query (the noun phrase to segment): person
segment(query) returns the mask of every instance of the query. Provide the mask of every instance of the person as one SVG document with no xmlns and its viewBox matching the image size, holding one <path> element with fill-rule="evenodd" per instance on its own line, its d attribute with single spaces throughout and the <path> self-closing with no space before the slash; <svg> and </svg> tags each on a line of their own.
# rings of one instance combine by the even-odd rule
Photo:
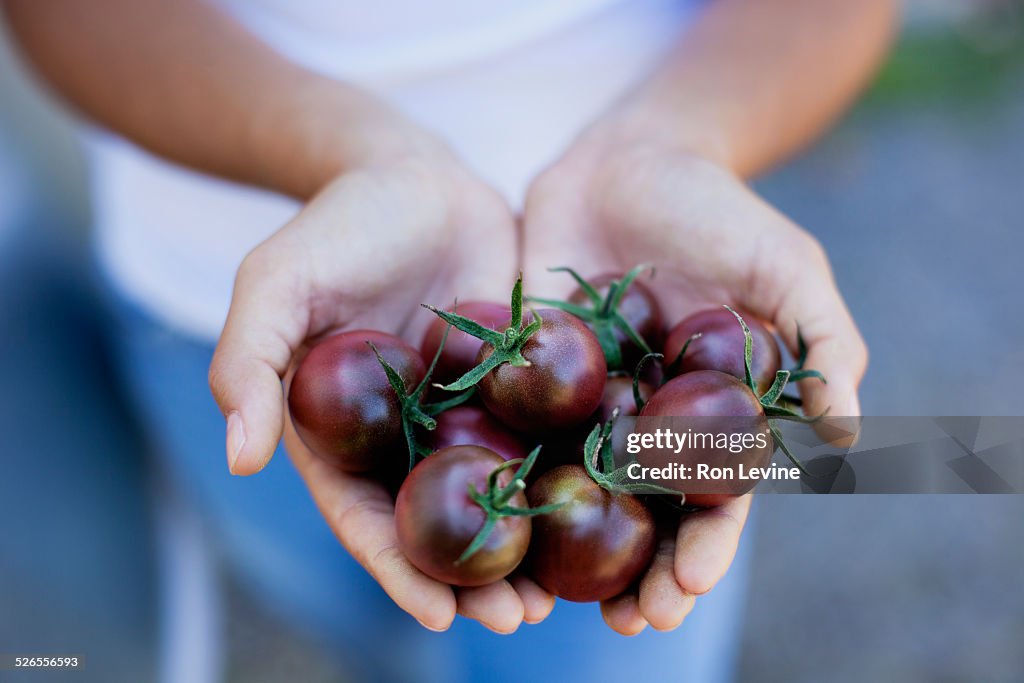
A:
<svg viewBox="0 0 1024 683">
<path fill-rule="evenodd" d="M 416 571 L 396 547 L 392 500 L 381 486 L 328 467 L 303 448 L 286 416 L 283 381 L 309 341 L 342 328 L 377 328 L 416 342 L 431 319 L 418 305 L 465 298 L 503 301 L 518 270 L 533 293 L 566 294 L 572 281 L 546 268 L 569 263 L 584 273 L 623 271 L 643 261 L 658 266 L 653 287 L 670 321 L 710 304 L 731 303 L 771 322 L 792 351 L 798 322 L 809 347 L 808 363 L 830 380 L 800 382 L 807 410 L 855 417 L 867 350 L 837 288 L 821 244 L 756 195 L 745 181 L 811 143 L 853 100 L 883 58 L 895 22 L 891 0 L 721 0 L 705 3 L 662 0 L 529 0 L 520 3 L 380 0 L 374 4 L 316 1 L 4 0 L 10 26 L 30 62 L 48 83 L 92 122 L 83 132 L 90 150 L 98 258 L 123 315 L 115 341 L 139 409 L 172 478 L 213 527 L 228 559 L 284 614 L 341 644 L 377 673 L 397 663 L 380 650 L 382 634 L 419 664 L 393 677 L 456 679 L 458 659 L 484 661 L 487 639 L 454 619 L 458 613 L 503 634 L 548 618 L 555 600 L 524 576 L 478 588 L 453 589 Z M 638 589 L 601 605 L 604 621 L 617 633 L 676 629 L 733 562 L 751 501 L 749 496 L 684 519 L 675 537 L 665 538 Z M 743 595 L 739 587 L 686 638 L 705 638 L 688 651 L 662 639 L 596 649 L 592 614 L 561 604 L 531 643 L 531 680 L 552 680 L 584 666 L 572 647 L 587 641 L 589 660 L 607 675 L 616 656 L 634 676 L 650 667 L 691 667 L 713 659 L 701 681 L 726 678 Z M 220 416 L 226 421 L 227 468 L 243 482 L 215 470 L 209 456 Z M 400 609 L 387 608 L 374 585 L 339 552 L 327 528 Z M 429 630 L 457 632 L 444 640 L 408 629 L 404 611 Z M 219 412 L 203 397 L 206 365 Z M 274 457 L 282 438 L 293 469 Z M 702 601 L 713 605 L 726 582 Z"/>
</svg>

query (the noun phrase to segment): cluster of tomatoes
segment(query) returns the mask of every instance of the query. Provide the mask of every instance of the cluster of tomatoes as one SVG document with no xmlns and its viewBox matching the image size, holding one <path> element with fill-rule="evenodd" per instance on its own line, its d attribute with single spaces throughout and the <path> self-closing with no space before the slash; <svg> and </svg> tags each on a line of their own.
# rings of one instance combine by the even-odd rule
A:
<svg viewBox="0 0 1024 683">
<path fill-rule="evenodd" d="M 487 585 L 520 569 L 553 595 L 577 602 L 602 601 L 624 592 L 648 568 L 656 547 L 656 511 L 648 494 L 667 490 L 624 481 L 610 456 L 610 424 L 616 416 L 776 416 L 794 413 L 777 404 L 787 380 L 816 375 L 808 370 L 782 371 L 779 345 L 764 324 L 724 307 L 695 313 L 667 331 L 656 297 L 638 280 L 642 265 L 623 275 L 606 275 L 587 281 L 568 268 L 579 287 L 567 301 L 530 299 L 536 307 L 524 312 L 521 279 L 515 283 L 510 304 L 465 301 L 446 311 L 427 306 L 437 316 L 417 350 L 396 336 L 376 331 L 347 331 L 324 339 L 309 352 L 292 379 L 288 397 L 291 416 L 300 438 L 312 452 L 343 470 L 398 485 L 394 514 L 400 548 L 414 565 L 432 578 L 457 586 Z M 689 506 L 720 505 L 722 496 L 709 495 L 685 500 Z"/>
</svg>

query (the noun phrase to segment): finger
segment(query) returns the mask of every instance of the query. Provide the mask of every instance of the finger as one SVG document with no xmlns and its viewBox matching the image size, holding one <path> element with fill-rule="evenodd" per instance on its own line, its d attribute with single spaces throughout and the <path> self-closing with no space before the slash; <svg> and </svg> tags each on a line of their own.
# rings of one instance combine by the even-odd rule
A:
<svg viewBox="0 0 1024 683">
<path fill-rule="evenodd" d="M 524 608 L 523 620 L 528 624 L 536 624 L 542 622 L 552 611 L 555 605 L 555 597 L 546 591 L 531 579 L 520 574 L 514 574 L 508 580 L 521 598 Z"/>
<path fill-rule="evenodd" d="M 637 635 L 645 629 L 647 624 L 640 611 L 637 596 L 634 589 L 608 600 L 602 601 L 600 607 L 602 615 L 607 625 L 619 634 L 627 636 Z"/>
<path fill-rule="evenodd" d="M 450 587 L 427 576 L 413 566 L 399 549 L 394 520 L 394 504 L 382 485 L 370 479 L 346 474 L 315 457 L 303 447 L 289 422 L 285 437 L 290 457 L 306 483 L 319 510 L 343 546 L 366 569 L 398 606 L 418 620 L 424 627 L 436 631 L 443 631 L 450 627 L 456 615 L 456 598 Z"/>
<path fill-rule="evenodd" d="M 866 369 L 868 358 L 866 345 L 837 287 L 825 252 L 817 242 L 805 235 L 795 239 L 788 249 L 793 253 L 786 262 L 798 270 L 786 273 L 784 269 L 778 269 L 776 290 L 780 293 L 770 312 L 770 317 L 792 353 L 798 353 L 798 327 L 808 347 L 806 368 L 817 370 L 825 376 L 826 382 L 814 378 L 801 381 L 799 386 L 807 415 L 819 415 L 826 412 L 833 417 L 856 417 L 860 415 L 858 389 Z"/>
<path fill-rule="evenodd" d="M 674 573 L 676 580 L 683 591 L 693 595 L 708 593 L 725 574 L 733 560 L 752 500 L 752 494 L 748 494 L 731 500 L 721 506 L 689 514 L 682 519 L 676 537 Z"/>
<path fill-rule="evenodd" d="M 246 258 L 237 275 L 229 313 L 209 370 L 209 383 L 213 394 L 227 421 L 226 447 L 229 470 L 235 474 L 246 475 L 256 473 L 269 462 L 281 438 L 284 419 L 284 395 L 281 380 L 295 350 L 304 338 L 308 325 L 304 293 L 300 281 L 277 265 L 290 257 L 282 252 L 274 252 L 275 246 L 266 243 L 255 250 Z"/>
<path fill-rule="evenodd" d="M 485 586 L 456 588 L 459 615 L 478 621 L 487 628 L 499 634 L 511 634 L 517 630 L 524 618 L 524 605 L 517 592 L 508 581 L 501 580 Z"/>
<path fill-rule="evenodd" d="M 669 537 L 662 540 L 650 567 L 641 581 L 639 589 L 639 610 L 644 619 L 655 629 L 661 631 L 670 631 L 680 626 L 693 607 L 695 600 L 694 596 L 683 591 L 676 579 L 674 568 L 675 564 L 675 538 Z"/>
</svg>

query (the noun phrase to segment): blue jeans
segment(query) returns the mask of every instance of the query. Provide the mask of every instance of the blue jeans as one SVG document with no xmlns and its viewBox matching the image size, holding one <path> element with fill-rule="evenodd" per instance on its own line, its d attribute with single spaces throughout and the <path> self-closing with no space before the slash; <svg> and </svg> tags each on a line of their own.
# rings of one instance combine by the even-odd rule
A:
<svg viewBox="0 0 1024 683">
<path fill-rule="evenodd" d="M 112 337 L 129 393 L 174 486 L 201 512 L 222 557 L 267 606 L 290 623 L 324 641 L 362 680 L 405 681 L 545 681 L 655 679 L 695 680 L 715 683 L 731 679 L 738 650 L 748 572 L 749 541 L 744 541 L 729 575 L 707 596 L 700 599 L 684 626 L 669 635 L 648 631 L 632 639 L 619 636 L 605 627 L 597 606 L 560 602 L 544 624 L 523 627 L 513 636 L 499 636 L 461 617 L 446 634 L 430 633 L 396 607 L 370 576 L 345 552 L 322 519 L 282 447 L 267 468 L 256 477 L 238 478 L 228 475 L 224 453 L 224 421 L 207 388 L 207 370 L 214 348 L 179 335 L 123 301 L 116 303 L 118 327 Z"/>
</svg>

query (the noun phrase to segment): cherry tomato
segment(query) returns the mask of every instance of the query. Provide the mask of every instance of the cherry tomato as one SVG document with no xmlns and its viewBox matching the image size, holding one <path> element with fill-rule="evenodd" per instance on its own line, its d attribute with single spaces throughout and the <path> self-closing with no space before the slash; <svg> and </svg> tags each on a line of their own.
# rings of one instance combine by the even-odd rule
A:
<svg viewBox="0 0 1024 683">
<path fill-rule="evenodd" d="M 456 380 L 475 366 L 482 341 L 453 327 L 449 333 L 442 353 L 435 368 L 431 381 L 442 384 L 447 384 Z M 457 304 L 457 312 L 487 327 L 494 329 L 501 329 L 509 325 L 511 317 L 509 305 L 490 302 L 470 301 Z M 448 325 L 441 318 L 436 318 L 427 329 L 421 344 L 421 353 L 425 362 L 429 364 L 440 346 Z"/>
<path fill-rule="evenodd" d="M 701 337 L 692 341 L 688 346 L 678 370 L 683 373 L 699 370 L 715 370 L 729 374 L 740 379 L 744 379 L 744 334 L 736 318 L 730 311 L 723 308 L 702 310 L 688 317 L 672 328 L 668 335 L 664 348 L 665 364 L 671 364 L 685 344 L 694 334 L 700 333 Z M 741 313 L 751 332 L 753 339 L 751 372 L 760 392 L 764 392 L 771 386 L 781 365 L 781 353 L 776 339 L 766 327 L 752 315 Z"/>
<path fill-rule="evenodd" d="M 639 418 L 662 417 L 680 417 L 711 418 L 694 423 L 696 430 L 717 433 L 765 433 L 768 427 L 764 409 L 758 399 L 745 383 L 729 374 L 712 370 L 698 370 L 678 376 L 657 390 L 640 412 Z M 686 504 L 704 507 L 717 506 L 747 490 L 742 483 L 735 485 L 735 492 L 727 491 L 734 488 L 733 482 L 707 484 L 669 480 L 659 483 L 686 493 Z M 716 465 L 726 461 L 761 466 L 766 465 L 774 449 L 774 442 L 767 436 L 765 448 L 754 447 L 738 454 L 717 448 L 688 449 L 684 454 L 691 464 L 698 462 Z M 660 456 L 643 451 L 636 458 L 643 466 L 660 467 L 666 464 Z M 644 428 L 638 421 L 638 428 Z"/>
<path fill-rule="evenodd" d="M 633 394 L 632 379 L 622 376 L 608 376 L 599 407 L 591 417 L 579 426 L 563 431 L 557 432 L 547 439 L 534 473 L 539 474 L 558 465 L 581 463 L 584 455 L 584 443 L 595 424 L 609 422 L 616 407 L 619 411 L 619 417 L 632 417 L 638 414 Z M 654 387 L 642 380 L 638 385 L 642 400 L 647 401 L 654 393 Z M 620 438 L 625 438 L 627 432 L 616 430 L 614 434 L 616 452 L 622 452 Z"/>
<path fill-rule="evenodd" d="M 400 488 L 395 505 L 395 519 L 400 549 L 417 568 L 438 581 L 459 586 L 482 586 L 504 578 L 518 566 L 527 552 L 531 536 L 531 518 L 523 516 L 507 516 L 499 518 L 485 544 L 475 553 L 459 564 L 459 559 L 483 527 L 487 516 L 483 508 L 468 496 L 467 486 L 471 485 L 478 491 L 484 492 L 490 474 L 505 462 L 497 453 L 480 446 L 459 445 L 439 450 L 416 465 Z M 526 496 L 519 490 L 508 504 L 522 509 L 527 506 Z M 499 475 L 498 482 L 506 485 L 512 478 L 512 472 L 507 470 Z"/>
<path fill-rule="evenodd" d="M 620 314 L 647 343 L 651 349 L 660 349 L 664 334 L 664 325 L 660 307 L 653 293 L 644 283 L 634 280 L 621 299 L 618 308 Z M 625 369 L 631 370 L 645 353 L 633 343 L 621 329 L 614 328 L 614 333 L 622 351 Z M 611 281 L 621 279 L 622 275 L 618 273 L 606 273 L 589 280 L 602 298 L 607 296 Z M 583 290 L 578 288 L 569 296 L 569 302 L 581 306 L 588 307 L 593 305 Z"/>
<path fill-rule="evenodd" d="M 622 376 L 612 376 L 607 378 L 601 402 L 595 415 L 595 421 L 604 423 L 611 419 L 613 412 L 618 408 L 620 417 L 627 417 L 636 416 L 638 412 L 633 392 L 633 381 L 630 377 Z M 646 402 L 653 395 L 655 390 L 652 385 L 644 381 L 638 382 L 638 388 L 642 401 Z"/>
<path fill-rule="evenodd" d="M 578 318 L 554 308 L 537 311 L 544 321 L 539 329 L 527 339 L 520 352 L 529 364 L 522 367 L 504 362 L 482 378 L 478 385 L 481 398 L 489 411 L 506 425 L 518 431 L 537 433 L 575 426 L 587 419 L 599 406 L 604 389 L 607 367 L 601 347 L 591 331 Z M 490 344 L 484 344 L 476 361 L 483 362 L 495 349 Z"/>
<path fill-rule="evenodd" d="M 343 470 L 351 472 L 365 472 L 385 466 L 387 454 L 401 453 L 402 426 L 400 401 L 368 342 L 372 342 L 387 361 L 400 375 L 409 389 L 423 380 L 426 369 L 418 352 L 396 336 L 377 331 L 357 330 L 333 335 L 318 343 L 301 362 L 292 379 L 288 396 L 289 410 L 299 437 L 312 452 Z"/>
<path fill-rule="evenodd" d="M 581 465 L 563 465 L 543 474 L 527 490 L 527 497 L 532 507 L 564 503 L 562 508 L 533 519 L 533 535 L 527 560 L 529 574 L 541 586 L 556 596 L 575 602 L 587 602 L 605 600 L 620 594 L 636 581 L 649 565 L 654 554 L 656 542 L 654 517 L 639 499 L 627 494 L 613 494 L 597 484 Z"/>
<path fill-rule="evenodd" d="M 437 428 L 427 434 L 427 443 L 435 450 L 457 445 L 476 445 L 485 447 L 495 452 L 505 460 L 524 458 L 528 455 L 527 449 L 520 437 L 509 430 L 483 409 L 475 406 L 459 406 L 445 411 L 437 416 Z"/>
</svg>

